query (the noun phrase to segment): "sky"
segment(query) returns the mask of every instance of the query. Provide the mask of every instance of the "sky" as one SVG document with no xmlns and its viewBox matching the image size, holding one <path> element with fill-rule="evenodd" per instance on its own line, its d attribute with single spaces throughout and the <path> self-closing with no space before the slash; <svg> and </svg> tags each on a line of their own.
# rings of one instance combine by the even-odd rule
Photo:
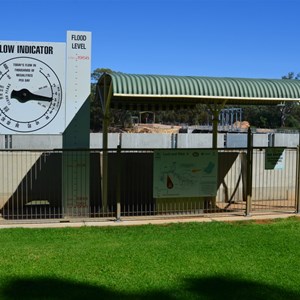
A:
<svg viewBox="0 0 300 300">
<path fill-rule="evenodd" d="M 115 71 L 134 74 L 178 75 L 257 78 L 280 78 L 290 72 L 300 73 L 300 0 L 47 0 L 0 0 L 1 8 L 1 18 L 0 41 L 66 42 L 66 31 L 90 31 L 92 35 L 92 71 L 98 68 L 109 68 Z"/>
</svg>

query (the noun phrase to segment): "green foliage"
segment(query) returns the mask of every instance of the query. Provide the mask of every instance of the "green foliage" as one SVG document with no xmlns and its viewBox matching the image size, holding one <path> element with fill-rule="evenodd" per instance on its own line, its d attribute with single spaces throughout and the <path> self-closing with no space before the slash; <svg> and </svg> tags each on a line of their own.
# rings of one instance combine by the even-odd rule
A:
<svg viewBox="0 0 300 300">
<path fill-rule="evenodd" d="M 296 76 L 294 72 L 290 72 L 286 75 L 282 76 L 282 79 L 293 79 L 300 80 L 300 74 L 299 72 Z"/>
<path fill-rule="evenodd" d="M 252 126 L 260 128 L 278 128 L 280 125 L 280 114 L 279 110 L 277 106 L 262 106 L 264 105 L 257 106 L 253 106 L 247 105 L 249 106 L 243 106 L 243 119 L 248 121 L 250 124 Z"/>
<path fill-rule="evenodd" d="M 90 127 L 91 131 L 96 132 L 100 131 L 100 130 L 102 126 L 102 110 L 101 105 L 100 103 L 96 101 L 96 86 L 99 79 L 103 73 L 110 73 L 114 72 L 111 69 L 107 68 L 97 68 L 92 72 L 91 77 L 92 82 L 91 83 L 91 95 L 90 100 L 91 98 L 90 109 Z"/>
<path fill-rule="evenodd" d="M 300 103 L 290 102 L 285 102 L 280 107 L 280 111 L 281 127 L 295 127 L 299 128 L 300 124 L 299 119 L 299 115 L 296 113 L 298 104 Z M 299 80 L 300 78 L 300 73 L 296 75 L 292 72 L 289 72 L 288 74 L 282 77 L 282 79 L 293 80 Z"/>
<path fill-rule="evenodd" d="M 175 224 L 164 226 L 149 225 L 133 227 L 92 227 L 53 229 L 0 229 L 0 298 L 5 300 L 20 299 L 164 299 L 290 299 L 295 300 L 300 298 L 300 282 L 299 239 L 300 223 L 298 217 L 264 224 L 248 223 L 223 223 L 219 222 Z"/>
<path fill-rule="evenodd" d="M 113 73 L 113 71 L 111 69 L 107 68 L 98 68 L 94 70 L 91 75 L 92 83 L 97 83 L 97 82 L 100 78 L 102 74 L 107 73 Z"/>
<path fill-rule="evenodd" d="M 198 104 L 192 109 L 173 111 L 175 110 L 167 111 L 160 111 L 156 113 L 156 120 L 158 123 L 171 124 L 177 124 L 198 125 L 202 125 L 207 124 L 208 120 L 212 119 L 211 118 L 207 108 L 206 105 L 202 104 Z"/>
</svg>

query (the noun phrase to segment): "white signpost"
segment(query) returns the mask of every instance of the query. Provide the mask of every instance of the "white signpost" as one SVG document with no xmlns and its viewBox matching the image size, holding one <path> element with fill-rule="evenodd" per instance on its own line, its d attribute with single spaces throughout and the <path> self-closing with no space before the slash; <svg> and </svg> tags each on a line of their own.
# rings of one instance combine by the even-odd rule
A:
<svg viewBox="0 0 300 300">
<path fill-rule="evenodd" d="M 63 148 L 74 149 L 71 151 L 65 151 L 63 155 L 63 193 L 64 211 L 66 216 L 83 216 L 88 217 L 90 204 L 90 155 L 89 151 L 75 151 L 75 149 L 81 148 L 89 149 L 89 116 L 90 112 L 89 107 L 91 60 L 91 32 L 81 32 L 67 31 L 67 55 L 66 53 L 67 64 L 66 75 L 67 73 L 66 108 L 66 129 L 63 135 Z"/>
</svg>

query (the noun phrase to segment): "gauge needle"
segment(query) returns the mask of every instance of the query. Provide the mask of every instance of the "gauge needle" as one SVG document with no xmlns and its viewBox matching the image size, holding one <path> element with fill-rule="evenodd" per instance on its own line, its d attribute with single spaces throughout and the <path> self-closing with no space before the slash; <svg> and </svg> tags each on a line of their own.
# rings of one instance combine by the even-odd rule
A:
<svg viewBox="0 0 300 300">
<path fill-rule="evenodd" d="M 13 98 L 17 100 L 21 103 L 25 103 L 28 101 L 34 100 L 37 101 L 42 101 L 51 102 L 53 98 L 44 96 L 31 93 L 29 90 L 25 89 L 22 89 L 18 91 L 13 90 L 11 93 L 11 98 Z"/>
</svg>

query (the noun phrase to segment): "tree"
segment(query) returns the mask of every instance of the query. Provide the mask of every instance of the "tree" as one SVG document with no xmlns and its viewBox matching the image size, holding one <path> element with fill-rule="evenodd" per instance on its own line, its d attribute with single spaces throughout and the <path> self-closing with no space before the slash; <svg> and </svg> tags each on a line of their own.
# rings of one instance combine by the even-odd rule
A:
<svg viewBox="0 0 300 300">
<path fill-rule="evenodd" d="M 91 83 L 90 112 L 90 130 L 93 132 L 97 132 L 101 130 L 102 124 L 101 118 L 102 114 L 102 110 L 101 105 L 98 101 L 97 103 L 96 94 L 96 89 L 97 83 L 103 73 L 110 73 L 114 72 L 111 69 L 107 68 L 97 68 L 92 72 L 91 77 L 92 82 Z"/>
<path fill-rule="evenodd" d="M 244 107 L 243 108 L 244 120 L 247 120 L 251 125 L 252 126 L 259 128 L 276 128 L 280 126 L 280 117 L 277 106 L 259 105 L 255 106 L 253 105 L 248 105 Z"/>
<path fill-rule="evenodd" d="M 257 106 L 245 106 L 243 109 L 244 117 L 252 126 L 262 128 L 295 127 L 300 127 L 300 118 L 299 111 L 300 109 L 298 103 L 292 102 L 285 102 L 280 105 L 276 106 L 265 106 L 261 105 Z M 286 75 L 281 78 L 287 80 L 300 80 L 300 73 L 296 75 L 292 72 L 290 72 Z"/>
<path fill-rule="evenodd" d="M 286 127 L 287 123 L 287 121 L 286 123 L 288 117 L 292 117 L 289 119 L 293 120 L 292 124 L 288 124 L 293 126 L 299 127 L 299 123 L 294 121 L 298 120 L 294 118 L 296 117 L 290 114 L 297 108 L 298 104 L 297 104 L 294 102 L 284 102 L 279 106 L 280 108 L 280 113 L 281 127 Z M 286 75 L 281 77 L 283 78 L 281 79 L 288 80 L 299 80 L 300 78 L 300 74 L 299 72 L 296 76 L 294 73 L 295 72 L 290 72 Z"/>
<path fill-rule="evenodd" d="M 183 123 L 189 125 L 196 125 L 207 124 L 207 121 L 210 117 L 206 105 L 202 104 L 197 104 L 193 109 L 176 110 L 158 111 L 156 114 L 156 118 L 157 122 L 167 124 L 181 124 Z"/>
<path fill-rule="evenodd" d="M 100 78 L 102 74 L 106 73 L 110 73 L 109 74 L 114 72 L 114 71 L 108 68 L 98 68 L 94 70 L 91 75 L 92 83 L 96 84 Z"/>
<path fill-rule="evenodd" d="M 288 75 L 282 76 L 282 79 L 293 79 L 300 80 L 300 74 L 299 72 L 296 76 L 294 73 L 294 72 L 289 72 Z"/>
</svg>

